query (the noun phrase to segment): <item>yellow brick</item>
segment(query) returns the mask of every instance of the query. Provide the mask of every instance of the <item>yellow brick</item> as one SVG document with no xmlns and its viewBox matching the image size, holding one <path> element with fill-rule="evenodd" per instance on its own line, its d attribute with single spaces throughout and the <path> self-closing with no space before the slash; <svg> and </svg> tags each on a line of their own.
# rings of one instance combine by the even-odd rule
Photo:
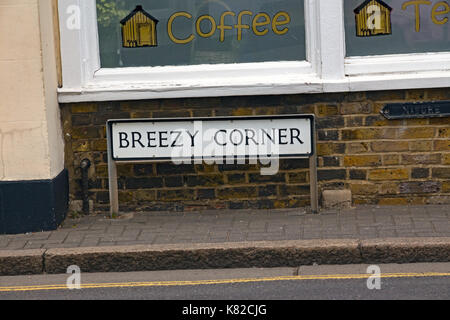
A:
<svg viewBox="0 0 450 320">
<path fill-rule="evenodd" d="M 232 111 L 232 116 L 246 116 L 253 115 L 253 109 L 251 108 L 239 108 Z"/>
<path fill-rule="evenodd" d="M 383 158 L 383 165 L 396 165 L 400 164 L 400 157 L 399 155 L 395 155 L 391 154 L 392 155 L 384 155 Z"/>
<path fill-rule="evenodd" d="M 434 142 L 434 150 L 437 151 L 450 151 L 450 140 L 438 140 Z"/>
<path fill-rule="evenodd" d="M 371 114 L 373 107 L 372 103 L 366 102 L 360 102 L 356 103 L 346 103 L 342 104 L 340 109 L 340 113 L 344 115 L 367 114 Z"/>
<path fill-rule="evenodd" d="M 123 177 L 127 177 L 131 175 L 133 170 L 133 166 L 130 164 L 122 164 L 117 166 L 117 172 L 118 176 Z"/>
<path fill-rule="evenodd" d="M 399 193 L 399 185 L 396 183 L 390 182 L 386 182 L 388 183 L 383 183 L 380 188 L 380 193 L 383 194 L 390 194 L 390 195 Z"/>
<path fill-rule="evenodd" d="M 343 130 L 342 133 L 342 140 L 364 140 L 387 139 L 394 139 L 395 135 L 396 129 L 390 128 L 371 128 L 367 129 L 363 129 Z"/>
<path fill-rule="evenodd" d="M 369 151 L 369 143 L 362 142 L 360 143 L 348 143 L 346 146 L 346 153 L 349 154 L 361 153 L 365 153 Z"/>
<path fill-rule="evenodd" d="M 437 88 L 435 89 L 430 89 L 426 90 L 427 95 L 427 99 L 432 100 L 446 100 L 450 98 L 449 94 L 449 90 L 446 88 Z"/>
<path fill-rule="evenodd" d="M 125 191 L 119 191 L 118 195 L 119 197 L 119 201 L 122 202 L 129 202 L 133 200 L 133 192 Z M 153 198 L 152 200 L 154 200 Z"/>
<path fill-rule="evenodd" d="M 217 172 L 217 166 L 215 165 L 196 165 L 196 170 L 197 172 L 206 173 L 210 173 Z"/>
<path fill-rule="evenodd" d="M 398 136 L 399 139 L 419 139 L 430 138 L 434 138 L 435 134 L 435 129 L 431 127 L 426 127 L 424 128 L 415 128 L 399 129 Z"/>
<path fill-rule="evenodd" d="M 408 199 L 408 204 L 411 205 L 422 205 L 426 203 L 427 198 L 421 197 L 415 197 Z"/>
<path fill-rule="evenodd" d="M 442 138 L 450 138 L 450 128 L 442 128 L 438 130 L 439 134 L 439 137 Z"/>
<path fill-rule="evenodd" d="M 370 116 L 366 118 L 366 126 L 375 127 L 393 126 L 397 126 L 402 125 L 402 121 L 400 120 L 390 120 L 376 116 Z"/>
<path fill-rule="evenodd" d="M 277 108 L 275 107 L 264 107 L 266 108 L 260 107 L 262 108 L 256 108 L 256 115 L 277 115 L 279 112 Z"/>
<path fill-rule="evenodd" d="M 139 190 L 135 192 L 135 198 L 140 201 L 152 201 L 156 200 L 156 192 L 153 190 Z"/>
<path fill-rule="evenodd" d="M 357 167 L 376 166 L 381 165 L 381 158 L 380 156 L 372 155 L 363 155 L 361 156 L 348 156 L 344 157 L 344 165 L 347 167 Z"/>
<path fill-rule="evenodd" d="M 107 151 L 107 140 L 105 139 L 101 139 L 99 140 L 93 140 L 92 143 L 92 151 Z"/>
<path fill-rule="evenodd" d="M 403 165 L 408 164 L 439 164 L 441 161 L 441 154 L 437 153 L 433 153 L 413 154 L 409 153 L 407 154 L 402 154 L 402 163 Z"/>
<path fill-rule="evenodd" d="M 373 184 L 351 184 L 350 187 L 352 194 L 359 195 L 369 195 L 378 194 L 378 186 Z"/>
<path fill-rule="evenodd" d="M 276 209 L 283 209 L 287 208 L 287 203 L 286 201 L 282 201 L 278 200 L 273 202 L 275 210 Z"/>
<path fill-rule="evenodd" d="M 374 113 L 378 115 L 385 107 L 387 105 L 384 103 L 375 103 L 374 106 Z"/>
<path fill-rule="evenodd" d="M 403 90 L 390 90 L 386 91 L 382 90 L 384 91 L 376 91 L 368 92 L 366 93 L 367 99 L 378 102 L 383 101 L 387 101 L 392 102 L 398 100 L 399 100 L 403 101 L 405 97 L 405 94 Z"/>
<path fill-rule="evenodd" d="M 445 164 L 450 165 L 450 153 L 447 153 L 443 155 L 443 164 Z"/>
<path fill-rule="evenodd" d="M 410 141 L 409 144 L 410 150 L 413 151 L 431 151 L 433 147 L 433 145 L 432 141 Z"/>
<path fill-rule="evenodd" d="M 428 119 L 406 119 L 405 121 L 406 125 L 411 126 L 419 126 L 428 125 L 429 121 Z"/>
<path fill-rule="evenodd" d="M 310 200 L 308 199 L 291 199 L 287 200 L 277 200 L 273 202 L 273 205 L 275 209 L 283 209 L 296 207 L 300 207 L 309 206 L 310 204 Z"/>
<path fill-rule="evenodd" d="M 389 152 L 408 151 L 409 149 L 409 143 L 406 141 L 376 141 L 378 142 L 374 142 L 370 145 L 372 146 L 372 150 L 376 152 Z"/>
<path fill-rule="evenodd" d="M 89 141 L 77 141 L 73 143 L 72 146 L 73 151 L 78 152 L 85 152 L 89 151 L 90 148 Z"/>
<path fill-rule="evenodd" d="M 155 109 L 159 108 L 161 104 L 159 100 L 146 100 L 144 101 L 128 101 L 120 102 L 120 109 L 124 111 L 146 111 L 148 112 Z M 164 103 L 164 107 L 167 107 L 166 104 L 170 104 L 170 110 L 179 109 L 180 107 L 180 103 L 178 99 L 173 99 L 175 100 L 169 99 L 171 100 L 165 100 Z"/>
<path fill-rule="evenodd" d="M 409 175 L 408 171 L 409 170 L 401 168 L 403 169 L 379 169 L 373 170 L 369 172 L 369 180 L 374 180 L 378 181 L 387 180 L 404 180 L 408 179 Z"/>
<path fill-rule="evenodd" d="M 98 109 L 97 105 L 93 104 L 76 104 L 78 105 L 73 105 L 71 108 L 72 113 L 93 113 L 98 111 Z"/>
<path fill-rule="evenodd" d="M 344 116 L 345 123 L 345 127 L 347 128 L 350 127 L 360 127 L 364 125 L 364 117 L 362 116 Z"/>
<path fill-rule="evenodd" d="M 423 100 L 425 97 L 425 90 L 419 89 L 413 89 L 415 90 L 410 90 L 406 91 L 406 99 L 414 101 L 417 100 Z"/>
<path fill-rule="evenodd" d="M 130 117 L 134 119 L 151 118 L 151 112 L 148 112 L 141 111 L 137 112 L 132 112 L 130 113 Z"/>
<path fill-rule="evenodd" d="M 336 154 L 343 154 L 345 151 L 345 145 L 343 144 L 329 143 L 320 143 L 318 144 L 317 145 L 317 154 L 320 156 L 324 156 Z"/>
<path fill-rule="evenodd" d="M 450 193 L 450 181 L 445 181 L 444 183 L 443 181 L 442 188 L 442 192 L 446 193 Z"/>
<path fill-rule="evenodd" d="M 369 199 L 354 199 L 353 201 L 355 205 L 369 205 L 373 204 L 373 200 Z"/>
<path fill-rule="evenodd" d="M 404 198 L 383 198 L 379 200 L 378 204 L 381 205 L 406 205 L 408 204 L 408 200 Z"/>
<path fill-rule="evenodd" d="M 96 177 L 100 178 L 104 178 L 108 177 L 108 166 L 106 165 L 97 165 L 95 168 Z"/>
<path fill-rule="evenodd" d="M 450 125 L 450 118 L 448 117 L 444 117 L 442 118 L 430 118 L 429 121 L 430 125 Z"/>
<path fill-rule="evenodd" d="M 330 116 L 337 115 L 338 113 L 338 109 L 337 105 L 336 105 L 321 104 L 317 105 L 317 115 L 320 117 L 326 116 Z"/>
</svg>

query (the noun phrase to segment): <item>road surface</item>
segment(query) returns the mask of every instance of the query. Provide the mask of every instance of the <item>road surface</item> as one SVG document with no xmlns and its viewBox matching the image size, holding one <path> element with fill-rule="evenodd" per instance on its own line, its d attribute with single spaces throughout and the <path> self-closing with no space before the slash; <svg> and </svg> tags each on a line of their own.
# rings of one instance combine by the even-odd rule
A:
<svg viewBox="0 0 450 320">
<path fill-rule="evenodd" d="M 33 300 L 98 300 L 113 299 L 130 300 L 231 300 L 244 302 L 248 300 L 299 300 L 324 299 L 328 300 L 343 299 L 359 299 L 368 300 L 387 299 L 391 300 L 408 299 L 450 299 L 450 263 L 422 263 L 418 264 L 392 265 L 380 265 L 369 270 L 367 265 L 327 266 L 312 266 L 296 268 L 256 269 L 203 270 L 164 271 L 123 273 L 83 274 L 79 275 L 81 289 L 68 290 L 67 283 L 70 276 L 69 285 L 74 285 L 78 276 L 69 274 L 8 277 L 0 277 L 0 300 L 28 299 Z M 378 266 L 381 277 L 376 276 Z"/>
</svg>

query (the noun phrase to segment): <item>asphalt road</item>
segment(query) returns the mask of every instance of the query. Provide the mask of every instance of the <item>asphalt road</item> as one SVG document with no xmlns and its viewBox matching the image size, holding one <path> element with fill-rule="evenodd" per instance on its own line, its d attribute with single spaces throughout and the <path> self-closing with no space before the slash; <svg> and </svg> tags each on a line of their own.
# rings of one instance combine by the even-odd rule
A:
<svg viewBox="0 0 450 320">
<path fill-rule="evenodd" d="M 69 275 L 50 275 L 7 277 L 0 277 L 0 300 L 28 299 L 33 300 L 117 300 L 232 300 L 236 301 L 257 300 L 313 300 L 357 299 L 370 300 L 385 299 L 392 300 L 415 299 L 431 299 L 446 300 L 450 299 L 450 263 L 430 263 L 428 264 L 386 265 L 379 266 L 381 272 L 380 289 L 368 289 L 368 281 L 373 286 L 378 285 L 378 279 L 370 278 L 373 274 L 367 272 L 368 265 L 332 266 L 317 266 L 294 268 L 255 269 L 204 270 L 92 274 L 81 274 L 81 289 L 68 290 L 66 284 Z M 183 305 L 178 304 L 178 313 Z M 228 312 L 225 305 L 222 312 Z"/>
</svg>

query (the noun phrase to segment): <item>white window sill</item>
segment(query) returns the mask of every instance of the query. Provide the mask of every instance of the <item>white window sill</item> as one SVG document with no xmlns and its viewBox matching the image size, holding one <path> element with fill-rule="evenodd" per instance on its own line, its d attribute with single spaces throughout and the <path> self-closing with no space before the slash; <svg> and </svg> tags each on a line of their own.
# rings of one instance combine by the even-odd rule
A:
<svg viewBox="0 0 450 320">
<path fill-rule="evenodd" d="M 353 76 L 354 75 L 363 76 L 368 74 L 397 73 L 407 73 L 433 71 L 450 71 L 450 53 L 444 52 L 446 53 L 416 53 L 408 54 L 386 55 L 378 56 L 350 57 L 345 59 L 345 74 Z"/>
<path fill-rule="evenodd" d="M 182 79 L 176 80 L 126 81 L 114 79 L 114 75 L 108 72 L 101 74 L 101 78 L 90 82 L 82 88 L 62 88 L 58 90 L 59 102 L 64 103 L 82 102 L 138 100 L 170 98 L 183 98 L 206 97 L 262 95 L 297 94 L 366 91 L 431 88 L 450 87 L 450 71 L 430 71 L 426 72 L 390 73 L 347 76 L 343 79 L 331 80 L 325 80 L 311 74 L 300 76 L 294 73 L 275 74 L 270 76 L 257 76 L 251 75 L 236 77 L 217 77 Z"/>
</svg>

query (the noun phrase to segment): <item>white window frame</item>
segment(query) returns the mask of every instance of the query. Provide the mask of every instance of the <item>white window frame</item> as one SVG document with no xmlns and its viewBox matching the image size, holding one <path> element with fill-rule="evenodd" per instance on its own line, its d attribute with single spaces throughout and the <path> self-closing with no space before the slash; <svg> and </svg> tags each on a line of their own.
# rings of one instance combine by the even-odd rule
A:
<svg viewBox="0 0 450 320">
<path fill-rule="evenodd" d="M 445 87 L 450 87 L 450 53 L 435 53 L 356 57 L 345 58 L 344 0 L 305 0 L 306 61 L 293 61 L 208 65 L 153 67 L 125 68 L 106 69 L 100 67 L 100 59 L 95 0 L 59 0 L 59 9 L 63 87 L 59 89 L 59 101 L 63 103 L 70 102 L 103 101 L 224 96 L 314 93 Z M 67 19 L 75 13 L 67 8 L 80 8 L 80 28 L 67 28 Z"/>
</svg>

